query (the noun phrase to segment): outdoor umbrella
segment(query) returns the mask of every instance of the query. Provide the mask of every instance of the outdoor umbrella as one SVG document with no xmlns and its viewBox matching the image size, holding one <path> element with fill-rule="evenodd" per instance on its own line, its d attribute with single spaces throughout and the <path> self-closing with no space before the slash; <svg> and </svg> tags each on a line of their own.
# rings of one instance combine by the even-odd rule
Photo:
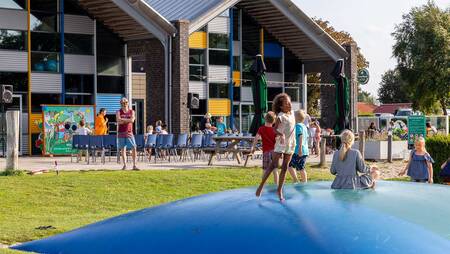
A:
<svg viewBox="0 0 450 254">
<path fill-rule="evenodd" d="M 345 76 L 344 71 L 344 64 L 343 60 L 338 60 L 331 74 L 333 76 L 336 89 L 336 122 L 334 128 L 335 133 L 339 134 L 345 129 L 350 129 L 350 104 L 349 97 L 350 99 L 349 84 L 348 80 Z"/>
<path fill-rule="evenodd" d="M 251 68 L 252 80 L 252 89 L 254 106 L 255 110 L 255 114 L 250 127 L 250 131 L 254 137 L 255 136 L 260 126 L 264 125 L 263 113 L 267 112 L 267 83 L 265 75 L 266 68 L 262 58 L 262 55 L 258 54 Z"/>
</svg>

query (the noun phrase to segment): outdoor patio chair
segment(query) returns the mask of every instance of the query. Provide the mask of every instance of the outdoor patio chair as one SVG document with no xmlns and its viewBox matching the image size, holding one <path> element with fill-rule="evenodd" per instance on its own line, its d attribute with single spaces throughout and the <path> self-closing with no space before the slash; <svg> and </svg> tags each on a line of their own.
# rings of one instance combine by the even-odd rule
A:
<svg viewBox="0 0 450 254">
<path fill-rule="evenodd" d="M 178 154 L 177 150 L 181 151 L 180 152 L 180 161 L 184 159 L 187 154 L 188 138 L 188 134 L 184 133 L 183 134 L 179 134 L 177 138 L 177 141 L 174 147 L 175 148 L 175 152 L 178 158 Z"/>
<path fill-rule="evenodd" d="M 189 151 L 191 151 L 191 154 L 192 156 L 194 162 L 197 156 L 198 157 L 200 156 L 202 151 L 201 150 L 202 146 L 203 134 L 192 134 L 189 146 L 188 147 Z"/>
<path fill-rule="evenodd" d="M 159 135 L 162 136 L 162 137 L 160 146 L 158 148 L 160 156 L 163 159 L 165 159 L 166 155 L 168 156 L 168 161 L 170 162 L 171 160 L 171 156 L 174 148 L 173 141 L 174 135 L 172 134 L 166 134 L 164 135 Z"/>
<path fill-rule="evenodd" d="M 78 162 L 81 158 L 81 155 L 83 155 L 79 152 L 86 151 L 86 161 L 89 162 L 89 136 L 87 135 L 78 135 L 78 144 L 79 158 Z"/>
<path fill-rule="evenodd" d="M 136 146 L 137 152 L 137 154 L 138 160 L 140 156 L 141 157 L 143 162 L 143 157 L 145 154 L 145 139 L 144 135 L 140 134 L 137 135 L 135 135 Z"/>
<path fill-rule="evenodd" d="M 74 152 L 75 150 L 75 154 L 74 153 L 71 153 L 71 162 L 73 162 L 73 158 L 74 154 L 78 159 L 79 147 L 79 135 L 73 135 L 72 138 L 72 148 Z"/>
<path fill-rule="evenodd" d="M 145 147 L 145 148 L 149 150 L 149 155 L 148 159 L 150 163 L 151 160 L 151 157 L 153 150 L 154 152 L 157 144 L 157 136 L 159 136 L 155 134 L 151 134 L 149 135 L 148 135 L 146 140 Z M 155 157 L 156 159 L 156 156 Z"/>
<path fill-rule="evenodd" d="M 155 153 L 154 159 L 155 157 L 155 162 L 156 164 L 157 157 L 161 157 L 160 150 L 161 145 L 162 147 L 162 142 L 164 134 L 158 134 L 156 137 L 156 144 L 154 149 Z"/>
<path fill-rule="evenodd" d="M 96 161 L 97 153 L 99 150 L 101 153 L 101 157 L 102 163 L 104 160 L 104 154 L 103 137 L 101 136 L 94 136 L 90 135 L 89 138 L 89 146 L 88 157 L 90 152 L 94 162 Z M 89 163 L 89 158 L 88 160 L 88 165 Z"/>
<path fill-rule="evenodd" d="M 117 154 L 117 136 L 115 135 L 105 135 L 101 136 L 103 139 L 103 148 L 105 149 L 105 153 L 108 152 L 109 152 L 109 161 L 111 161 L 111 157 L 113 152 L 116 152 Z M 103 163 L 105 163 L 105 160 L 103 160 Z"/>
</svg>

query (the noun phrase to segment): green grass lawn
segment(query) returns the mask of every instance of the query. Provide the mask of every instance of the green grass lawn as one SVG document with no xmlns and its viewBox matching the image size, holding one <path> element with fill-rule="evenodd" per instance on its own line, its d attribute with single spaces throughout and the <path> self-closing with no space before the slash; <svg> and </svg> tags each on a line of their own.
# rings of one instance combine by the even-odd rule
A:
<svg viewBox="0 0 450 254">
<path fill-rule="evenodd" d="M 40 175 L 5 176 L 0 178 L 0 243 L 9 245 L 15 243 L 33 240 L 60 233 L 113 216 L 136 210 L 202 194 L 230 189 L 258 185 L 262 171 L 258 168 L 223 168 L 221 169 L 196 170 L 144 171 L 135 172 L 131 171 L 115 171 L 63 172 L 58 175 L 51 173 Z M 329 180 L 333 177 L 328 173 L 328 169 L 314 169 L 308 169 L 310 180 Z M 36 229 L 44 226 L 53 226 L 55 229 Z"/>
</svg>

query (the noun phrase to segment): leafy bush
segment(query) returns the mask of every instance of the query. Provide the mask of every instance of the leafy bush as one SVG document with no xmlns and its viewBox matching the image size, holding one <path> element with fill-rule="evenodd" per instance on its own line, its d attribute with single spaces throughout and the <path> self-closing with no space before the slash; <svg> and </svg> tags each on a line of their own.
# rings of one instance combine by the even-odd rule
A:
<svg viewBox="0 0 450 254">
<path fill-rule="evenodd" d="M 439 174 L 441 169 L 441 165 L 450 157 L 450 135 L 436 135 L 426 139 L 426 148 L 435 162 L 433 165 L 434 178 L 435 182 L 440 182 Z"/>
</svg>

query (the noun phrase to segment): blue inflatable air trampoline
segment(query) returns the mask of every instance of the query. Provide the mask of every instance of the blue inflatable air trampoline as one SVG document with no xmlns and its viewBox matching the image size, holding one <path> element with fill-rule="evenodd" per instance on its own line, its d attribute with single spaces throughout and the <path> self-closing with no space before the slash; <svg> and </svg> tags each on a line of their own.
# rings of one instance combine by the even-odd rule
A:
<svg viewBox="0 0 450 254">
<path fill-rule="evenodd" d="M 450 188 L 445 186 L 399 182 L 379 182 L 376 190 L 353 191 L 349 190 L 330 190 L 330 182 L 316 182 L 303 185 L 286 185 L 285 190 L 286 201 L 280 204 L 275 193 L 275 186 L 268 186 L 260 199 L 254 197 L 255 188 L 246 188 L 210 194 L 183 200 L 126 214 L 83 227 L 69 232 L 47 238 L 18 245 L 14 249 L 44 253 L 96 253 L 196 253 L 281 253 L 285 254 L 300 253 L 419 253 L 423 254 L 450 253 Z"/>
</svg>

